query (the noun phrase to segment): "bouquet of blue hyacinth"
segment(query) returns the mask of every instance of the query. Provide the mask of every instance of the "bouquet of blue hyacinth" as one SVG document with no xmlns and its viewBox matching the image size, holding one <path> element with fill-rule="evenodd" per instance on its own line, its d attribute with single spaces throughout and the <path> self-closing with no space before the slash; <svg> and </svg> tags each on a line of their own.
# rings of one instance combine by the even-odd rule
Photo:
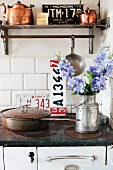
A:
<svg viewBox="0 0 113 170">
<path fill-rule="evenodd" d="M 58 64 L 61 74 L 61 76 L 67 80 L 68 88 L 72 90 L 73 92 L 73 94 L 92 95 L 95 95 L 101 91 L 106 89 L 106 83 L 112 72 L 113 68 L 113 53 L 110 52 L 110 48 L 105 46 L 103 46 L 98 52 L 96 56 L 96 59 L 94 60 L 95 64 L 94 66 L 90 66 L 89 70 L 86 70 L 86 73 L 84 74 L 84 78 L 82 79 L 75 76 L 75 71 L 66 58 L 61 58 L 59 53 L 56 54 L 57 58 L 59 61 L 59 66 Z"/>
</svg>

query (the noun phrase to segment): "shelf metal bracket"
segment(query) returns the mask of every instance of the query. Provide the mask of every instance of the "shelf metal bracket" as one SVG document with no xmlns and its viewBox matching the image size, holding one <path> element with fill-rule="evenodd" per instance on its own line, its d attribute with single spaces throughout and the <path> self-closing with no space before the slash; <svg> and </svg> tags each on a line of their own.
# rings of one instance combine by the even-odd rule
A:
<svg viewBox="0 0 113 170">
<path fill-rule="evenodd" d="M 93 37 L 89 38 L 89 54 L 93 54 L 93 38 L 91 38 Z M 93 36 L 93 32 L 94 32 L 93 28 L 89 28 L 89 36 Z"/>
<path fill-rule="evenodd" d="M 3 37 L 4 50 L 4 54 L 7 55 L 8 55 L 9 51 L 8 46 L 8 37 L 7 39 L 8 33 L 8 29 L 4 29 L 6 30 L 1 30 L 1 37 Z"/>
<path fill-rule="evenodd" d="M 102 29 L 102 30 L 110 28 L 110 17 L 107 18 L 102 20 L 101 19 L 101 24 L 105 26 L 104 27 L 100 29 Z"/>
</svg>

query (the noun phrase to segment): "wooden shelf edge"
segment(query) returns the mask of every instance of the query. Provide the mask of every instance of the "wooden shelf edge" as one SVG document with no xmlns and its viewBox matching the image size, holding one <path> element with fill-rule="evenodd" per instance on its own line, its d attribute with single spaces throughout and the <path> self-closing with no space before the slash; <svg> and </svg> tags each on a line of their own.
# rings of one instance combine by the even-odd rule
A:
<svg viewBox="0 0 113 170">
<path fill-rule="evenodd" d="M 103 24 L 92 24 L 90 25 L 47 25 L 43 26 L 35 25 L 0 25 L 0 29 L 2 30 L 9 29 L 67 29 L 82 28 L 105 28 L 105 25 Z"/>
</svg>

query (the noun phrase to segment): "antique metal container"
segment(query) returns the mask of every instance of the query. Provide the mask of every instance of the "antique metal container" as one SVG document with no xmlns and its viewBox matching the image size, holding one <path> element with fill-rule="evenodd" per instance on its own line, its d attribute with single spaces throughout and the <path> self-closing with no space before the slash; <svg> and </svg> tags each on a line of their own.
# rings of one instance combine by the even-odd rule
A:
<svg viewBox="0 0 113 170">
<path fill-rule="evenodd" d="M 79 15 L 80 24 L 92 24 L 97 23 L 97 14 L 95 9 L 92 9 L 86 8 L 85 12 Z"/>
<path fill-rule="evenodd" d="M 99 108 L 99 104 L 95 102 L 96 96 L 94 95 L 80 95 L 80 103 L 77 105 L 76 110 L 76 119 L 80 119 L 82 121 L 76 122 L 75 130 L 78 132 L 83 133 L 94 133 L 98 131 L 99 130 L 98 125 L 98 118 Z"/>
<path fill-rule="evenodd" d="M 7 10 L 6 9 L 6 5 L 4 3 L 0 4 L 1 7 L 2 5 L 3 9 L 3 17 L 6 18 L 6 23 L 9 25 L 33 25 L 34 23 L 33 16 L 32 7 L 34 7 L 34 5 L 29 4 L 31 5 L 27 6 L 23 4 L 19 1 L 16 2 L 18 3 L 16 3 L 11 6 L 8 5 Z"/>
</svg>

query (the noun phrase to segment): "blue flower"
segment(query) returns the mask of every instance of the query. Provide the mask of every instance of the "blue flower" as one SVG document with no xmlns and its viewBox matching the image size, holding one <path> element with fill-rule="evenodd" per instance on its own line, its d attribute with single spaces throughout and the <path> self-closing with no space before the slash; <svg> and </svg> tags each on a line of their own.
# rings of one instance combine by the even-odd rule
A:
<svg viewBox="0 0 113 170">
<path fill-rule="evenodd" d="M 98 76 L 104 72 L 104 68 L 102 67 L 94 66 L 90 66 L 89 71 L 90 72 L 94 74 L 96 76 Z"/>
<path fill-rule="evenodd" d="M 113 69 L 113 65 L 108 65 L 108 67 L 106 69 L 106 74 L 105 72 L 106 77 L 110 77 L 111 74 Z"/>
<path fill-rule="evenodd" d="M 68 79 L 68 78 L 73 76 L 75 74 L 75 70 L 73 68 L 67 60 L 64 59 L 60 61 L 58 65 L 59 68 L 62 76 L 64 79 L 64 77 Z"/>
<path fill-rule="evenodd" d="M 68 83 L 68 88 L 72 90 L 76 84 L 77 83 L 77 79 L 74 75 L 71 79 L 71 76 L 68 80 L 67 85 Z"/>
<path fill-rule="evenodd" d="M 101 90 L 105 90 L 106 88 L 106 81 L 105 77 L 101 76 L 102 77 L 95 77 L 92 81 L 92 90 L 97 92 Z"/>
<path fill-rule="evenodd" d="M 85 85 L 84 86 L 84 81 L 81 79 L 75 78 L 77 77 L 73 77 L 69 79 L 67 83 L 68 84 L 68 88 L 72 90 L 76 93 L 80 94 L 84 93 Z"/>
<path fill-rule="evenodd" d="M 97 64 L 100 63 L 104 63 L 106 61 L 107 57 L 107 52 L 106 51 L 102 51 L 100 50 L 97 54 L 97 56 L 95 60 L 95 61 Z"/>
<path fill-rule="evenodd" d="M 102 47 L 98 52 L 96 56 L 95 63 L 95 65 L 90 67 L 88 71 L 86 70 L 87 71 L 85 75 L 87 79 L 85 81 L 74 76 L 75 75 L 75 71 L 66 58 L 62 60 L 59 62 L 59 66 L 61 73 L 62 77 L 65 77 L 67 80 L 68 88 L 72 90 L 75 94 L 93 95 L 98 93 L 102 90 L 105 90 L 106 88 L 106 82 L 108 78 L 111 74 L 113 70 L 113 54 L 110 53 L 110 51 L 109 47 Z"/>
</svg>

